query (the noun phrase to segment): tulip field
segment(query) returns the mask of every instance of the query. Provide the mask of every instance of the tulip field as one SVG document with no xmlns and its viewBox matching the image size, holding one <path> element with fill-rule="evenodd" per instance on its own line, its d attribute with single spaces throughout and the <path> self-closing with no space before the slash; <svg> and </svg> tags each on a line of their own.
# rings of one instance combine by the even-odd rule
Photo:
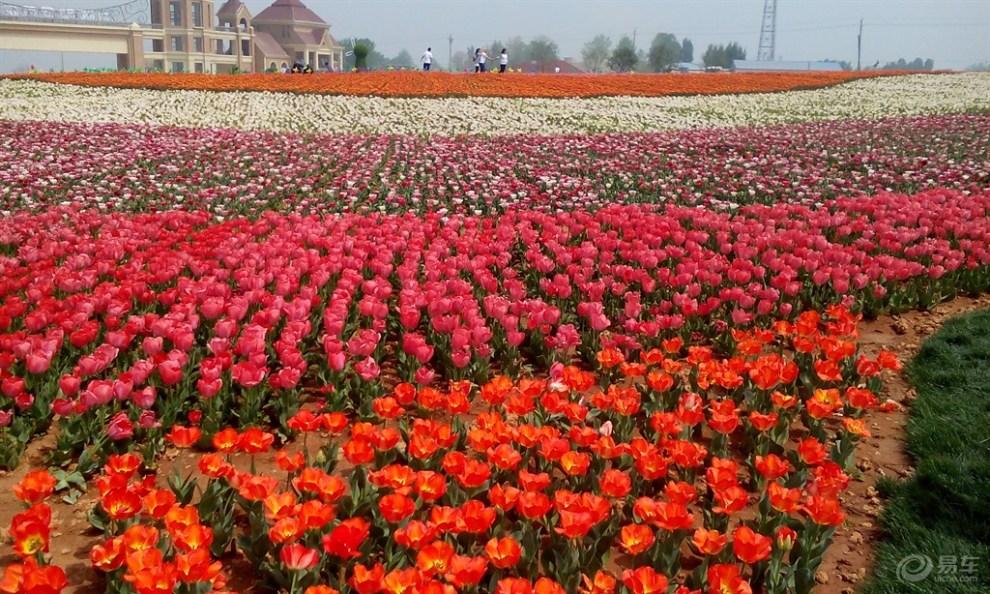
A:
<svg viewBox="0 0 990 594">
<path fill-rule="evenodd" d="M 872 420 L 901 406 L 881 395 L 902 364 L 891 351 L 865 353 L 859 341 L 862 320 L 990 291 L 990 75 L 959 74 L 806 80 L 800 76 L 696 75 L 561 78 L 559 84 L 511 74 L 500 92 L 495 77 L 384 73 L 368 76 L 57 75 L 0 81 L 0 465 L 17 483 L 0 500 L 15 501 L 0 559 L 0 594 L 360 593 L 809 594 L 816 590 L 816 572 L 846 515 L 842 495 L 857 476 L 857 444 L 871 435 Z M 68 572 L 53 554 L 72 514 L 86 517 L 85 570 Z M 336 87 L 296 88 L 306 80 Z"/>
</svg>

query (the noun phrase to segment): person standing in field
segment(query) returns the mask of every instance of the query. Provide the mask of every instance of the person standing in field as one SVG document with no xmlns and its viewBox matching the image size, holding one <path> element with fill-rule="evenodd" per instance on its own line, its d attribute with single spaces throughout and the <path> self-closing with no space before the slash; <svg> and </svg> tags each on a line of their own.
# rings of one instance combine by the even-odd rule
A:
<svg viewBox="0 0 990 594">
<path fill-rule="evenodd" d="M 480 58 L 481 48 L 476 48 L 474 54 L 474 72 L 477 73 L 479 72 L 480 64 Z"/>
<path fill-rule="evenodd" d="M 499 73 L 505 73 L 507 67 L 508 61 L 507 48 L 502 48 L 499 58 Z"/>
<path fill-rule="evenodd" d="M 482 73 L 486 72 L 486 61 L 492 58 L 486 53 L 486 49 L 482 48 L 477 54 L 478 60 L 478 72 Z"/>
<path fill-rule="evenodd" d="M 426 51 L 422 54 L 421 60 L 423 67 L 423 71 L 426 72 L 430 71 L 431 67 L 432 59 L 433 55 L 432 54 L 431 47 L 428 47 Z"/>
</svg>

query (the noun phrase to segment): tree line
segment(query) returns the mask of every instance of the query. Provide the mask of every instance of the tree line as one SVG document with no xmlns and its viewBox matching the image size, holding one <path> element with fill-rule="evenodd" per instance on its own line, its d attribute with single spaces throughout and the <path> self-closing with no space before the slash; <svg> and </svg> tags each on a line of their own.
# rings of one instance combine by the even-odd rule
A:
<svg viewBox="0 0 990 594">
<path fill-rule="evenodd" d="M 746 60 L 747 50 L 735 41 L 725 44 L 710 44 L 701 55 L 699 62 L 695 63 L 695 48 L 690 38 L 680 39 L 670 33 L 657 33 L 647 48 L 638 47 L 630 36 L 624 35 L 614 45 L 610 37 L 600 34 L 583 45 L 580 56 L 586 72 L 663 72 L 678 68 L 679 64 L 693 64 L 709 68 L 731 69 L 734 60 Z M 515 69 L 522 67 L 542 72 L 552 71 L 554 63 L 561 60 L 559 45 L 547 36 L 541 35 L 527 41 L 518 35 L 502 41 L 497 39 L 483 47 L 493 59 L 505 48 Z M 369 38 L 348 39 L 343 42 L 345 53 L 344 68 L 351 71 L 359 60 L 369 69 L 407 69 L 418 68 L 418 58 L 403 48 L 395 57 L 387 57 L 375 48 L 375 42 Z M 880 61 L 868 68 L 894 70 L 933 70 L 934 60 L 918 58 L 908 61 L 902 58 L 880 66 Z M 476 46 L 469 45 L 453 52 L 448 68 L 455 71 L 472 70 Z M 434 61 L 445 62 L 442 48 L 434 47 Z M 844 70 L 852 70 L 852 64 L 839 62 Z"/>
<path fill-rule="evenodd" d="M 616 44 L 607 35 L 598 35 L 583 45 L 580 56 L 586 72 L 663 72 L 675 68 L 678 63 L 695 63 L 695 48 L 690 38 L 679 39 L 671 33 L 658 33 L 647 48 L 637 47 L 631 36 L 623 35 Z M 475 47 L 482 47 L 494 58 L 504 47 L 510 57 L 510 63 L 517 68 L 525 65 L 538 71 L 549 71 L 554 63 L 561 60 L 560 49 L 557 43 L 544 34 L 528 40 L 516 35 L 502 41 L 497 39 L 484 46 L 469 45 L 453 52 L 449 60 L 445 60 L 443 48 L 433 47 L 434 62 L 452 62 L 447 68 L 455 71 L 472 70 Z M 405 48 L 393 57 L 386 56 L 376 49 L 375 42 L 370 38 L 345 39 L 342 43 L 345 51 L 344 68 L 349 71 L 357 66 L 375 70 L 392 68 L 397 69 L 418 67 L 417 59 Z M 727 45 L 711 44 L 700 57 L 701 64 L 706 67 L 730 68 L 734 59 L 745 59 L 746 51 L 740 44 L 733 42 Z"/>
</svg>

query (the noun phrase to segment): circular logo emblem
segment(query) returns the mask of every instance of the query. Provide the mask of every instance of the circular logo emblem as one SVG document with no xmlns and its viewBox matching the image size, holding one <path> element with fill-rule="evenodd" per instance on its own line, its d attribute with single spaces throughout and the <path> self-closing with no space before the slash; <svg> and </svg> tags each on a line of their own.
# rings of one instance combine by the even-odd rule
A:
<svg viewBox="0 0 990 594">
<path fill-rule="evenodd" d="M 920 582 L 928 577 L 931 573 L 933 569 L 933 562 L 929 557 L 919 554 L 913 554 L 905 557 L 899 562 L 896 569 L 898 578 L 903 582 L 912 583 Z"/>
</svg>

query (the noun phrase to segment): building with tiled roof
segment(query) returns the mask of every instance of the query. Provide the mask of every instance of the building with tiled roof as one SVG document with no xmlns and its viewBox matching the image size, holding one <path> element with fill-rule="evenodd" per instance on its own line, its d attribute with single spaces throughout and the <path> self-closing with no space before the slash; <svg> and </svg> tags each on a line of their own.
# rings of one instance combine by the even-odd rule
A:
<svg viewBox="0 0 990 594">
<path fill-rule="evenodd" d="M 293 64 L 308 65 L 315 70 L 340 70 L 343 64 L 343 47 L 331 36 L 329 24 L 299 0 L 276 0 L 254 18 L 242 0 L 226 0 L 214 16 L 214 0 L 150 0 L 152 25 L 162 31 L 153 38 L 151 51 L 145 51 L 145 62 L 151 68 L 168 72 L 258 72 L 291 68 Z"/>
</svg>

